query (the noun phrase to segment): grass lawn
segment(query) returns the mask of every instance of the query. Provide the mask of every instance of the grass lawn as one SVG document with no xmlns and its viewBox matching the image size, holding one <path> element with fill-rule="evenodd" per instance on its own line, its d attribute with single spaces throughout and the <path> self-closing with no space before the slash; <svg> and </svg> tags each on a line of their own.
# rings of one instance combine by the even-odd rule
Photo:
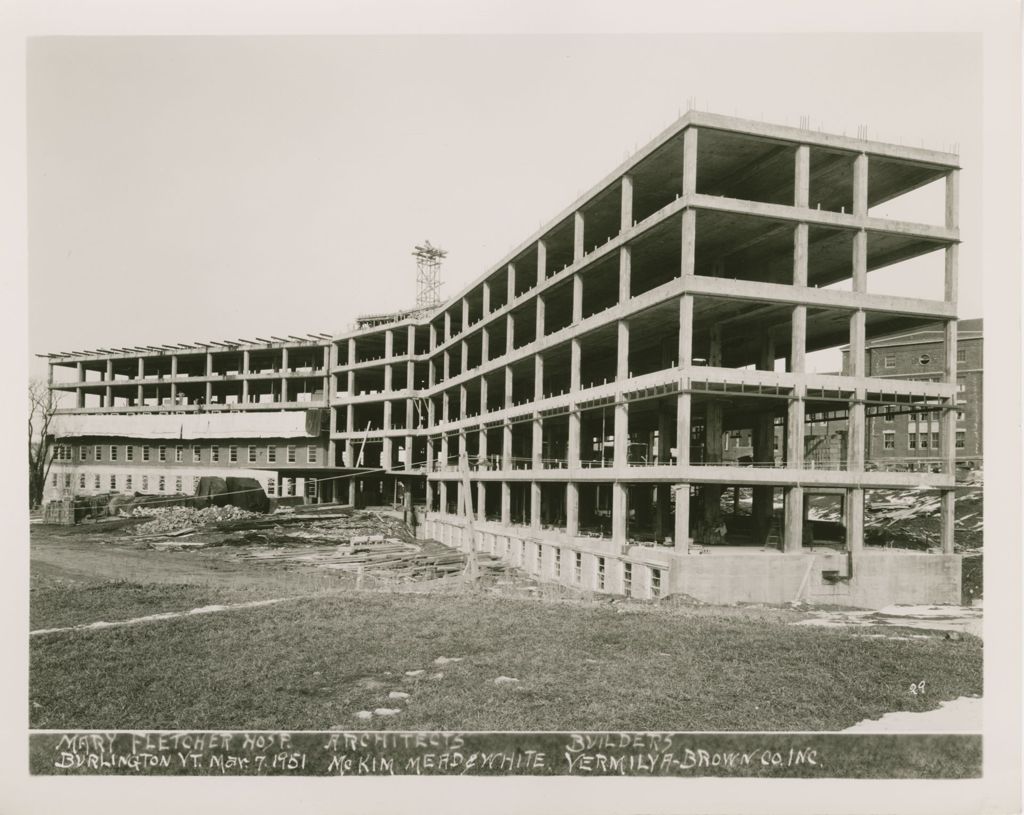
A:
<svg viewBox="0 0 1024 815">
<path fill-rule="evenodd" d="M 931 710 L 942 700 L 982 693 L 982 646 L 979 639 L 867 639 L 842 630 L 790 626 L 793 614 L 765 609 L 653 608 L 626 604 L 546 602 L 466 594 L 447 596 L 361 592 L 300 599 L 274 606 L 111 629 L 41 635 L 30 639 L 30 713 L 32 728 L 131 729 L 311 729 L 344 728 L 499 730 L 835 730 L 892 710 Z M 242 599 L 206 587 L 105 584 L 87 589 L 51 586 L 33 600 L 33 628 L 106 620 Z M 398 715 L 361 722 L 353 714 L 381 707 L 402 708 Z M 909 685 L 926 680 L 927 695 L 911 695 Z M 393 689 L 411 694 L 407 701 L 388 701 Z M 463 660 L 439 666 L 432 662 L 443 655 Z M 514 677 L 518 683 L 494 684 L 498 676 Z"/>
</svg>

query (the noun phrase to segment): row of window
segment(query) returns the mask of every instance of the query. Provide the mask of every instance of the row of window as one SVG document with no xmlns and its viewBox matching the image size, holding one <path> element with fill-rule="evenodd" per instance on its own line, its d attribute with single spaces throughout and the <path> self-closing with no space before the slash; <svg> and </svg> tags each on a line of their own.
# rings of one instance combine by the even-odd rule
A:
<svg viewBox="0 0 1024 815">
<path fill-rule="evenodd" d="M 131 462 L 135 460 L 135 447 L 131 445 L 95 445 L 93 449 L 93 461 L 103 461 L 106 448 L 109 461 L 117 462 L 123 449 L 124 461 Z M 54 461 L 69 461 L 73 459 L 72 447 L 67 445 L 55 445 L 54 450 Z M 227 461 L 233 463 L 239 462 L 240 446 L 230 444 L 227 448 Z M 318 463 L 318 449 L 316 445 L 306 445 L 306 463 Z M 164 444 L 156 447 L 156 461 L 167 462 L 170 448 Z M 246 445 L 246 456 L 248 463 L 257 463 L 258 445 Z M 185 455 L 185 445 L 175 445 L 173 449 L 173 462 L 183 463 Z M 297 463 L 297 445 L 286 445 L 286 463 Z M 277 463 L 278 446 L 268 445 L 266 449 L 266 459 L 268 463 Z M 196 463 L 201 461 L 202 445 L 191 445 L 191 462 Z M 210 462 L 221 462 L 220 445 L 210 445 Z M 146 462 L 153 460 L 153 447 L 141 446 L 141 461 Z M 79 446 L 79 461 L 86 461 L 88 456 L 88 446 Z"/>
<path fill-rule="evenodd" d="M 883 367 L 887 369 L 894 369 L 896 366 L 896 354 L 888 354 L 883 356 Z M 917 358 L 917 362 L 922 365 L 928 365 L 931 361 L 930 354 L 924 353 Z M 956 358 L 958 363 L 966 362 L 966 349 L 958 348 Z"/>
<path fill-rule="evenodd" d="M 158 492 L 166 492 L 171 481 L 169 477 L 164 475 L 156 475 L 140 474 L 138 482 L 140 491 L 147 492 L 152 482 Z M 120 477 L 116 474 L 110 474 L 108 483 L 110 492 L 123 488 L 127 492 L 135 489 L 135 474 L 126 474 Z M 281 496 L 296 496 L 296 478 L 281 478 Z M 318 494 L 317 479 L 305 479 L 305 497 L 316 498 Z M 183 494 L 184 480 L 183 476 L 173 476 L 173 493 Z M 266 483 L 267 496 L 277 495 L 277 482 L 275 478 L 267 478 Z M 96 473 L 91 476 L 93 490 L 103 490 L 103 474 Z M 87 488 L 90 480 L 90 474 L 83 472 L 78 474 L 78 488 L 83 490 Z M 70 490 L 73 484 L 72 473 L 68 472 L 63 474 L 63 488 Z M 53 472 L 51 485 L 56 488 L 60 485 L 59 473 Z M 193 475 L 191 485 L 192 492 L 196 490 L 201 476 Z"/>
<path fill-rule="evenodd" d="M 940 449 L 939 432 L 915 432 L 907 435 L 907 448 L 911 450 Z M 896 449 L 896 431 L 883 431 L 883 448 L 891 450 Z M 965 446 L 966 430 L 956 430 L 955 447 L 962 450 Z"/>
</svg>

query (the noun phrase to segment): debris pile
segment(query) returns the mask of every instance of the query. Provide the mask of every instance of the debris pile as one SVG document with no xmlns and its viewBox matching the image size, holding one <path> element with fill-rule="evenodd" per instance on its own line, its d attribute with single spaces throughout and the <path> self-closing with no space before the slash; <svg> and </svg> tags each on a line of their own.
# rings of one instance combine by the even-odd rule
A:
<svg viewBox="0 0 1024 815">
<path fill-rule="evenodd" d="M 153 507 L 139 506 L 126 513 L 122 513 L 122 517 L 150 517 L 153 519 L 135 527 L 134 532 L 138 535 L 152 535 L 180 533 L 217 523 L 258 517 L 258 513 L 251 512 L 231 505 L 221 507 L 213 506 L 202 509 L 196 509 L 185 507 Z"/>
</svg>

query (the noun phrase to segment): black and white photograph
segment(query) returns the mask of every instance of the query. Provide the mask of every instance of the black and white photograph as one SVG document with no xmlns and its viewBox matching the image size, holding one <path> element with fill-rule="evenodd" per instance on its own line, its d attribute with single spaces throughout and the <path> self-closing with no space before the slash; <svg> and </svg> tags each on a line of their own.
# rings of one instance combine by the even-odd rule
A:
<svg viewBox="0 0 1024 815">
<path fill-rule="evenodd" d="M 4 477 L 13 610 L 4 640 L 14 679 L 5 690 L 6 813 L 87 806 L 110 812 L 263 812 L 304 805 L 310 812 L 1020 812 L 1021 661 L 1020 10 L 1018 3 L 866 5 L 863 18 L 801 3 L 741 4 L 749 19 L 695 4 L 643 20 L 618 5 L 478 9 L 341 5 L 194 6 L 89 2 L 79 9 L 21 2 L 3 29 L 15 93 L 4 114 L 10 280 L 8 343 L 18 358 L 11 387 L 28 390 L 28 451 L 11 449 Z M 23 396 L 4 411 L 23 433 Z"/>
</svg>

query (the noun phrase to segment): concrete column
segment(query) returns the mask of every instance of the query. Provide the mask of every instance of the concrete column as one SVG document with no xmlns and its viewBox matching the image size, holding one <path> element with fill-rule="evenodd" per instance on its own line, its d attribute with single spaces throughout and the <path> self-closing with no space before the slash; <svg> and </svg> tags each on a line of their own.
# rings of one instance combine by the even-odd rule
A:
<svg viewBox="0 0 1024 815">
<path fill-rule="evenodd" d="M 463 420 L 467 417 L 468 409 L 468 390 L 466 384 L 459 385 L 460 415 Z"/>
<path fill-rule="evenodd" d="M 346 406 L 346 432 L 351 434 L 355 432 L 355 407 L 352 403 Z"/>
<path fill-rule="evenodd" d="M 346 440 L 342 455 L 343 466 L 346 468 L 354 468 L 354 462 L 353 447 L 351 439 Z"/>
<path fill-rule="evenodd" d="M 614 465 L 616 469 L 628 467 L 628 427 L 629 405 L 624 399 L 616 400 L 614 416 Z"/>
<path fill-rule="evenodd" d="M 205 401 L 208 406 L 212 401 L 212 382 L 206 382 L 205 395 Z M 141 398 L 142 388 L 143 387 L 139 386 L 139 400 L 141 404 Z"/>
<path fill-rule="evenodd" d="M 619 297 L 618 302 L 621 304 L 627 303 L 631 296 L 631 253 L 629 247 L 624 246 L 620 249 L 619 256 Z"/>
<path fill-rule="evenodd" d="M 568 465 L 570 469 L 577 469 L 580 467 L 581 415 L 579 410 L 574 407 L 570 411 L 568 415 Z"/>
<path fill-rule="evenodd" d="M 574 213 L 574 250 L 573 259 L 574 263 L 582 259 L 585 254 L 585 219 L 582 212 L 578 211 Z"/>
<path fill-rule="evenodd" d="M 544 281 L 546 277 L 547 264 L 546 243 L 542 240 L 537 241 L 537 284 L 541 285 Z"/>
<path fill-rule="evenodd" d="M 139 406 L 143 405 L 144 395 L 144 388 L 143 384 L 145 373 L 145 360 L 141 356 L 138 360 L 137 379 L 139 383 L 137 386 L 137 403 Z M 84 407 L 84 395 L 79 388 L 77 392 L 78 400 L 78 407 Z M 82 381 L 84 378 L 83 364 L 78 362 L 78 381 Z M 208 394 L 211 390 L 208 384 Z"/>
<path fill-rule="evenodd" d="M 675 513 L 673 542 L 676 553 L 686 554 L 689 550 L 690 485 L 685 483 L 674 485 L 675 499 Z"/>
<path fill-rule="evenodd" d="M 106 385 L 103 400 L 103 406 L 107 407 L 111 407 L 113 405 L 112 396 L 112 388 L 110 385 Z M 175 391 L 175 387 L 172 383 L 172 398 L 176 395 L 174 391 Z"/>
<path fill-rule="evenodd" d="M 336 347 L 333 343 L 323 349 L 323 368 L 325 372 L 323 379 L 323 386 L 324 398 L 329 404 L 333 399 L 334 394 L 332 388 L 334 381 L 334 376 L 332 372 L 332 368 L 336 363 Z"/>
<path fill-rule="evenodd" d="M 177 404 L 177 385 L 175 381 L 178 371 L 178 355 L 172 354 L 170 359 L 171 363 L 171 370 L 170 375 L 171 379 L 170 390 L 170 399 L 172 404 Z M 247 382 L 243 382 L 243 401 L 247 401 Z M 105 404 L 109 404 L 110 387 L 106 388 Z M 106 378 L 110 379 L 110 360 L 108 360 Z"/>
<path fill-rule="evenodd" d="M 581 386 L 581 373 L 580 369 L 581 361 L 581 342 L 578 337 L 574 337 L 570 342 L 571 361 L 570 362 L 570 392 L 576 392 L 580 390 Z"/>
<path fill-rule="evenodd" d="M 683 155 L 682 191 L 684 196 L 696 194 L 697 185 L 698 129 L 690 125 L 684 132 Z"/>
<path fill-rule="evenodd" d="M 356 395 L 355 382 L 355 371 L 349 370 L 347 373 L 347 379 L 346 388 L 348 396 L 351 397 Z"/>
<path fill-rule="evenodd" d="M 503 425 L 502 450 L 502 469 L 507 470 L 512 469 L 512 424 L 506 420 Z"/>
<path fill-rule="evenodd" d="M 477 487 L 476 504 L 476 518 L 482 522 L 486 521 L 486 482 L 479 481 L 475 483 Z"/>
<path fill-rule="evenodd" d="M 490 303 L 491 283 L 488 281 L 484 281 L 481 286 L 482 300 L 482 313 L 485 318 L 490 312 Z"/>
<path fill-rule="evenodd" d="M 535 300 L 536 304 L 535 340 L 540 341 L 545 335 L 545 299 L 543 295 L 538 295 Z"/>
<path fill-rule="evenodd" d="M 213 354 L 210 352 L 206 352 L 206 376 L 213 376 L 214 372 Z"/>
<path fill-rule="evenodd" d="M 438 345 L 437 327 L 434 323 L 430 323 L 428 327 L 429 335 L 429 343 L 430 351 L 434 351 Z"/>
<path fill-rule="evenodd" d="M 442 381 L 448 380 L 450 377 L 450 354 L 449 350 L 445 350 L 442 354 L 443 366 L 443 377 Z"/>
<path fill-rule="evenodd" d="M 440 438 L 439 451 L 439 466 L 442 468 L 446 468 L 450 459 L 450 454 L 447 433 L 442 433 Z"/>
<path fill-rule="evenodd" d="M 865 342 L 866 318 L 863 310 L 854 311 L 850 318 L 850 337 L 848 357 L 849 375 L 857 377 L 865 377 Z"/>
<path fill-rule="evenodd" d="M 458 454 L 460 458 L 467 454 L 467 432 L 465 427 L 459 429 L 458 434 Z"/>
<path fill-rule="evenodd" d="M 628 175 L 624 175 L 621 181 L 620 234 L 632 228 L 633 222 L 633 181 L 632 177 Z"/>
<path fill-rule="evenodd" d="M 534 380 L 535 400 L 540 402 L 544 397 L 543 387 L 544 377 L 544 358 L 543 354 L 538 353 L 534 355 Z"/>
<path fill-rule="evenodd" d="M 941 521 L 941 545 L 943 554 L 955 554 L 955 490 L 942 490 L 941 495 L 940 515 Z"/>
<path fill-rule="evenodd" d="M 809 183 L 810 179 L 809 156 L 809 145 L 801 145 L 797 148 L 795 160 L 794 195 L 794 206 L 804 208 L 809 207 Z"/>
<path fill-rule="evenodd" d="M 786 462 L 788 467 L 802 468 L 804 464 L 804 452 L 805 444 L 804 439 L 805 423 L 804 387 L 800 386 L 795 398 L 790 401 L 787 408 L 786 455 Z"/>
<path fill-rule="evenodd" d="M 486 326 L 481 329 L 481 365 L 485 365 L 489 360 L 490 328 Z"/>
<path fill-rule="evenodd" d="M 579 494 L 578 485 L 574 482 L 568 482 L 566 485 L 566 534 L 570 537 L 576 537 L 579 533 Z"/>
<path fill-rule="evenodd" d="M 406 362 L 406 386 L 405 390 L 415 390 L 415 364 L 412 360 Z"/>
<path fill-rule="evenodd" d="M 393 330 L 389 329 L 385 331 L 385 351 L 384 353 L 385 359 L 391 359 L 394 355 L 394 334 Z"/>
<path fill-rule="evenodd" d="M 389 400 L 384 402 L 383 407 L 383 427 L 385 431 L 392 430 L 392 402 Z"/>
<path fill-rule="evenodd" d="M 450 311 L 446 310 L 443 317 L 444 325 L 444 342 L 448 342 L 452 336 L 451 314 Z"/>
<path fill-rule="evenodd" d="M 682 224 L 681 251 L 681 274 L 684 279 L 695 274 L 695 252 L 696 230 L 696 211 L 688 208 L 683 211 L 681 220 Z"/>
<path fill-rule="evenodd" d="M 536 414 L 532 421 L 532 467 L 535 469 L 543 469 L 543 424 L 540 415 Z"/>
<path fill-rule="evenodd" d="M 287 378 L 282 378 L 281 383 L 281 402 L 289 402 L 289 386 Z"/>
<path fill-rule="evenodd" d="M 868 213 L 868 155 L 861 153 L 855 157 L 853 175 L 853 214 L 859 217 L 866 217 Z"/>
<path fill-rule="evenodd" d="M 627 543 L 628 495 L 628 489 L 626 484 L 617 481 L 612 484 L 612 539 L 614 544 L 623 545 Z"/>
<path fill-rule="evenodd" d="M 864 390 L 858 388 L 848 410 L 848 470 L 856 472 L 863 471 L 864 467 L 865 447 L 865 417 Z"/>
<path fill-rule="evenodd" d="M 711 367 L 722 367 L 722 336 L 720 324 L 715 324 L 709 328 L 709 344 L 708 365 Z"/>
<path fill-rule="evenodd" d="M 347 345 L 347 363 L 350 367 L 356 363 L 356 355 L 357 347 L 355 338 L 349 338 Z"/>
<path fill-rule="evenodd" d="M 513 407 L 513 374 L 511 366 L 505 366 L 504 370 L 505 374 L 504 391 L 504 403 L 506 409 Z"/>
<path fill-rule="evenodd" d="M 393 462 L 393 445 L 392 438 L 388 436 L 384 436 L 382 440 L 381 465 L 384 469 L 390 471 L 393 467 L 392 460 Z"/>
<path fill-rule="evenodd" d="M 506 345 L 505 354 L 511 354 L 514 349 L 514 338 L 515 318 L 510 312 L 506 316 Z"/>
<path fill-rule="evenodd" d="M 862 293 L 867 292 L 867 234 L 865 230 L 860 230 L 854 234 L 853 243 L 853 254 L 852 287 L 853 291 Z"/>
<path fill-rule="evenodd" d="M 413 467 L 413 437 L 410 435 L 406 435 L 404 439 L 404 446 L 403 465 L 406 470 L 411 470 Z"/>
<path fill-rule="evenodd" d="M 956 449 L 955 444 L 957 424 L 957 397 L 946 402 L 945 408 L 942 413 L 942 422 L 940 440 L 944 472 L 951 475 L 955 474 Z M 949 384 L 957 385 L 957 320 L 947 320 L 944 327 L 944 379 Z"/>
<path fill-rule="evenodd" d="M 531 484 L 531 527 L 535 530 L 541 530 L 541 483 L 534 480 Z"/>
<path fill-rule="evenodd" d="M 281 402 L 289 402 L 289 394 L 288 379 L 284 376 L 281 377 Z M 289 349 L 286 347 L 282 349 L 282 373 L 286 373 L 289 369 Z"/>
<path fill-rule="evenodd" d="M 791 372 L 804 373 L 806 368 L 806 324 L 807 310 L 805 305 L 793 306 L 791 322 L 791 349 L 787 369 Z"/>
<path fill-rule="evenodd" d="M 449 402 L 450 398 L 449 393 L 447 390 L 442 393 L 442 414 L 441 419 L 442 423 L 449 423 L 450 409 Z"/>
<path fill-rule="evenodd" d="M 356 502 L 357 488 L 356 479 L 352 478 L 348 478 L 348 501 L 349 505 L 354 506 Z"/>
<path fill-rule="evenodd" d="M 415 355 L 416 349 L 415 341 L 416 327 L 413 323 L 407 326 L 407 336 L 406 343 L 407 349 L 406 353 L 411 356 Z"/>
<path fill-rule="evenodd" d="M 712 400 L 707 402 L 705 410 L 705 463 L 712 464 L 721 464 L 723 457 L 723 444 L 722 440 L 723 424 L 723 407 L 721 402 Z M 720 503 L 721 485 L 711 484 L 704 484 L 703 489 L 703 521 L 705 534 L 718 528 L 721 521 Z"/>
<path fill-rule="evenodd" d="M 468 341 L 462 341 L 460 350 L 461 354 L 461 358 L 460 373 L 466 373 L 469 369 L 469 350 Z"/>
<path fill-rule="evenodd" d="M 443 481 L 437 482 L 439 501 L 439 509 L 441 514 L 448 515 L 447 502 L 447 482 Z"/>
<path fill-rule="evenodd" d="M 862 552 L 864 545 L 864 490 L 860 488 L 855 488 L 847 490 L 846 503 L 847 549 L 851 552 Z"/>
<path fill-rule="evenodd" d="M 793 486 L 786 489 L 785 504 L 785 527 L 783 531 L 784 547 L 785 553 L 799 553 L 802 548 L 804 489 L 798 486 Z"/>
<path fill-rule="evenodd" d="M 616 374 L 616 378 L 620 385 L 629 377 L 629 344 L 630 328 L 628 320 L 618 320 L 618 327 L 617 360 Z"/>
<path fill-rule="evenodd" d="M 468 299 L 464 298 L 463 297 L 461 305 L 462 317 L 461 321 L 462 323 L 462 332 L 466 332 L 469 326 L 470 310 Z"/>
<path fill-rule="evenodd" d="M 507 303 L 511 303 L 515 299 L 516 287 L 516 272 L 515 265 L 510 263 L 507 267 Z"/>
<path fill-rule="evenodd" d="M 678 363 L 680 367 L 688 367 L 692 364 L 693 349 L 692 351 L 693 299 L 691 295 L 685 294 L 680 298 L 679 305 L 680 310 L 678 342 Z"/>
<path fill-rule="evenodd" d="M 685 466 L 690 464 L 691 413 L 692 409 L 691 395 L 688 391 L 689 385 L 688 377 L 681 385 L 681 389 L 677 397 L 676 443 L 677 457 L 676 465 Z"/>
<path fill-rule="evenodd" d="M 574 324 L 581 322 L 583 318 L 583 282 L 581 274 L 577 273 L 573 277 L 572 319 Z"/>
<path fill-rule="evenodd" d="M 506 527 L 511 524 L 511 490 L 509 482 L 502 481 L 501 484 L 501 524 Z"/>
<path fill-rule="evenodd" d="M 489 388 L 486 376 L 482 376 L 479 380 L 480 396 L 480 414 L 482 415 L 488 412 L 488 392 Z"/>
<path fill-rule="evenodd" d="M 433 482 L 427 480 L 425 481 L 426 499 L 426 508 L 427 512 L 430 512 L 433 504 L 433 497 L 434 489 Z"/>
</svg>

